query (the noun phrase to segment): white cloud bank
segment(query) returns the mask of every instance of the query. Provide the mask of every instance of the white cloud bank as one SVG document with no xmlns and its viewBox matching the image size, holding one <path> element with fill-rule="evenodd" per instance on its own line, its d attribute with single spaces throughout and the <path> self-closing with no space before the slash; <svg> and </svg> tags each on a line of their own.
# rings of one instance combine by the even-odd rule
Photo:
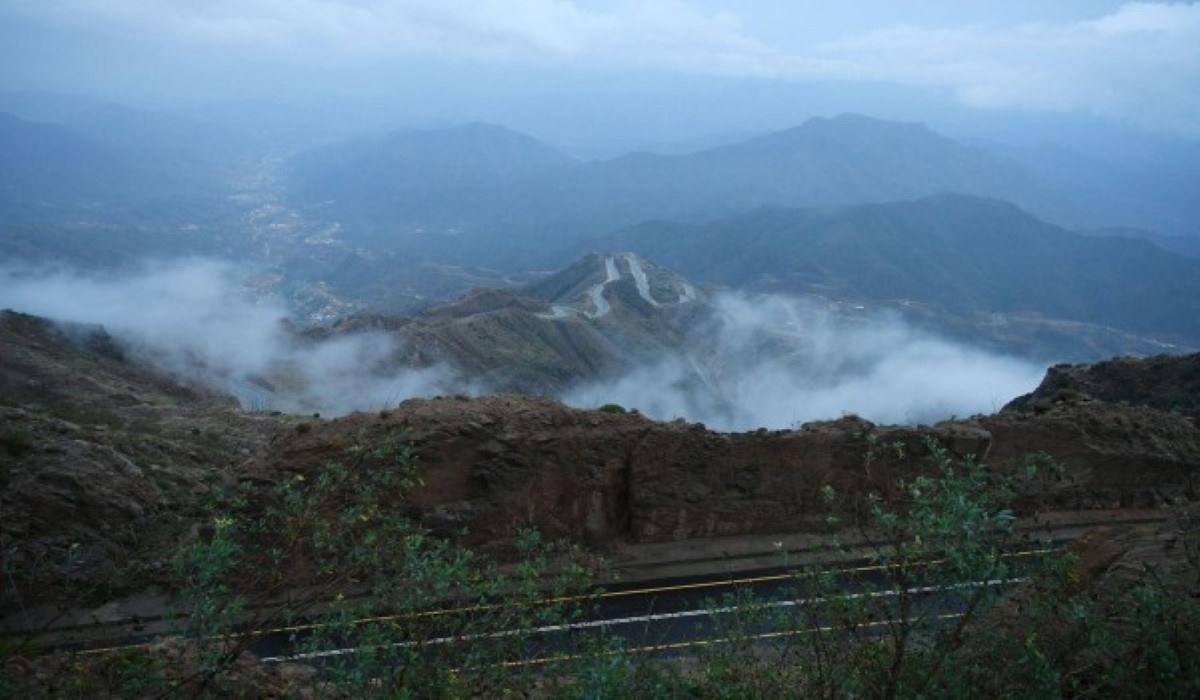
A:
<svg viewBox="0 0 1200 700">
<path fill-rule="evenodd" d="M 692 357 L 665 357 L 653 365 L 640 367 L 613 382 L 578 387 L 563 398 L 570 404 L 591 408 L 610 402 L 637 409 L 653 418 L 698 420 L 721 429 L 788 428 L 807 421 L 836 418 L 849 412 L 879 423 L 904 424 L 933 422 L 952 417 L 995 412 L 1011 399 L 1037 387 L 1046 368 L 1022 360 L 1000 356 L 919 332 L 896 317 L 886 315 L 838 316 L 811 302 L 778 296 L 752 297 L 727 293 L 716 299 L 713 325 L 701 330 Z"/>
<path fill-rule="evenodd" d="M 1034 389 L 1045 368 L 932 337 L 886 315 L 838 316 L 808 302 L 776 296 L 758 297 L 726 294 L 716 298 L 711 322 L 693 331 L 689 356 L 663 357 L 612 382 L 576 388 L 562 396 L 565 402 L 590 409 L 612 401 L 662 419 L 685 418 L 728 430 L 792 427 L 800 422 L 856 413 L 879 423 L 914 423 L 995 411 L 1014 396 Z M 298 342 L 282 323 L 286 312 L 279 304 L 249 298 L 239 286 L 231 265 L 192 259 L 148 266 L 140 274 L 106 277 L 68 272 L 0 270 L 0 306 L 63 321 L 101 324 L 135 356 L 235 393 L 247 407 L 336 415 L 356 410 L 377 410 L 411 397 L 479 392 L 446 368 L 398 369 L 393 361 L 399 348 L 393 335 L 363 333 L 318 343 Z M 270 381 L 274 391 L 263 389 L 262 380 Z"/>
<path fill-rule="evenodd" d="M 808 46 L 776 46 L 753 36 L 740 16 L 771 11 L 732 4 L 730 11 L 708 11 L 683 0 L 621 0 L 598 4 L 572 0 L 109 0 L 12 0 L 1 12 L 15 12 L 47 22 L 115 36 L 127 43 L 150 41 L 173 47 L 225 50 L 234 47 L 260 57 L 325 66 L 417 56 L 488 61 L 534 61 L 629 68 L 650 66 L 694 73 L 789 80 L 878 82 L 946 89 L 970 106 L 1082 112 L 1200 139 L 1200 18 L 1200 4 L 1177 2 L 1128 2 L 1110 13 L 1073 21 L 951 27 L 891 26 Z M 821 23 L 820 13 L 792 10 L 780 14 L 780 22 Z"/>
<path fill-rule="evenodd" d="M 299 343 L 284 325 L 286 311 L 273 301 L 252 299 L 240 289 L 231 265 L 207 260 L 186 260 L 146 266 L 140 274 L 109 277 L 66 271 L 20 271 L 0 268 L 0 306 L 61 321 L 102 325 L 135 357 L 234 394 L 249 408 L 336 414 L 387 407 L 409 398 L 464 390 L 444 367 L 401 371 L 385 369 L 397 349 L 393 338 L 380 334 L 358 334 L 322 343 Z"/>
</svg>

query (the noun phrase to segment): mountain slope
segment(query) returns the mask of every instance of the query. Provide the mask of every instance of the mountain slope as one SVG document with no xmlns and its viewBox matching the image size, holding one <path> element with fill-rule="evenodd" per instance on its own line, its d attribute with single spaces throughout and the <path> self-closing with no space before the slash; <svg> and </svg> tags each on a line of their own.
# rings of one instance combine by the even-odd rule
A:
<svg viewBox="0 0 1200 700">
<path fill-rule="evenodd" d="M 1200 262 L 1164 251 L 1147 242 L 1118 238 L 1081 236 L 1044 222 L 1005 202 L 957 195 L 945 195 L 913 201 L 827 210 L 768 209 L 703 225 L 649 222 L 597 241 L 593 248 L 621 247 L 651 257 L 702 282 L 763 290 L 821 294 L 840 299 L 903 300 L 938 306 L 956 312 L 1027 312 L 1179 338 L 1200 339 Z"/>
<path fill-rule="evenodd" d="M 1043 143 L 1035 145 L 1017 146 L 994 143 L 980 143 L 982 148 L 1011 158 L 1044 180 L 1055 183 L 1073 200 L 1086 203 L 1088 211 L 1078 219 L 1088 227 L 1115 227 L 1148 229 L 1163 236 L 1160 245 L 1169 248 L 1171 243 L 1196 245 L 1197 221 L 1200 217 L 1200 146 L 1193 142 L 1161 135 L 1140 134 L 1133 152 L 1103 156 L 1086 155 L 1066 147 Z"/>
<path fill-rule="evenodd" d="M 204 170 L 217 166 L 226 166 L 229 161 L 245 156 L 262 147 L 240 132 L 208 122 L 171 113 L 134 108 L 87 96 L 44 92 L 11 92 L 0 94 L 0 111 L 9 113 L 26 120 L 61 126 L 107 148 L 158 162 L 164 170 Z"/>
<path fill-rule="evenodd" d="M 9 222 L 48 219 L 58 223 L 75 219 L 74 214 L 86 211 L 89 219 L 99 224 L 144 224 L 146 220 L 169 220 L 186 217 L 196 220 L 212 216 L 226 205 L 228 172 L 217 167 L 218 157 L 209 162 L 186 156 L 166 146 L 153 146 L 139 138 L 150 125 L 138 121 L 118 138 L 106 140 L 62 124 L 32 121 L 0 111 L 0 212 Z"/>
<path fill-rule="evenodd" d="M 1005 407 L 1004 411 L 1043 412 L 1060 403 L 1073 403 L 1096 400 L 1114 404 L 1146 406 L 1163 411 L 1171 411 L 1195 418 L 1200 417 L 1200 353 L 1180 356 L 1161 355 L 1142 359 L 1123 357 L 1093 364 L 1059 365 L 1050 368 L 1042 382 L 1033 392 L 1016 398 Z"/>
<path fill-rule="evenodd" d="M 775 204 L 795 206 L 821 206 L 906 199 L 944 192 L 981 194 L 1024 202 L 1040 200 L 1037 180 L 1015 163 L 940 136 L 922 125 L 890 122 L 848 113 L 831 119 L 816 118 L 794 128 L 731 145 L 683 156 L 653 156 L 637 154 L 594 165 L 584 181 L 629 205 L 646 207 L 642 214 L 668 217 L 684 213 L 703 214 Z M 649 203 L 664 199 L 668 210 L 655 213 Z"/>
<path fill-rule="evenodd" d="M 403 322 L 367 317 L 347 319 L 334 325 L 328 332 L 337 335 L 384 329 L 393 334 L 403 349 L 399 362 L 418 368 L 445 363 L 470 384 L 490 390 L 553 395 L 578 382 L 605 379 L 668 351 L 680 350 L 685 330 L 708 311 L 701 292 L 680 277 L 633 254 L 590 255 L 569 268 L 518 290 L 477 289 L 452 302 L 432 309 Z"/>
<path fill-rule="evenodd" d="M 44 206 L 48 204 L 80 204 L 92 199 L 121 193 L 129 187 L 144 184 L 132 165 L 117 154 L 65 127 L 28 121 L 9 114 L 0 113 L 0 205 Z"/>
<path fill-rule="evenodd" d="M 480 214 L 502 207 L 510 189 L 533 178 L 557 173 L 573 161 L 537 140 L 501 127 L 485 124 L 470 124 L 442 130 L 400 129 L 380 137 L 357 139 L 303 153 L 291 162 L 290 181 L 295 193 L 305 200 L 332 201 L 339 213 L 368 218 L 397 216 L 402 223 L 446 223 L 469 224 Z"/>
<path fill-rule="evenodd" d="M 685 155 L 633 154 L 601 162 L 573 162 L 534 140 L 494 126 L 476 125 L 433 131 L 402 130 L 383 137 L 337 144 L 293 158 L 289 183 L 294 201 L 325 217 L 343 218 L 386 232 L 374 242 L 454 257 L 463 247 L 481 247 L 503 232 L 506 245 L 485 250 L 470 263 L 519 265 L 531 258 L 558 265 L 570 259 L 556 252 L 583 238 L 653 217 L 697 221 L 764 205 L 823 206 L 912 198 L 950 191 L 1001 197 L 1056 215 L 1071 208 L 1047 192 L 1051 189 L 1011 161 L 939 136 L 922 125 L 893 123 L 855 115 L 844 115 L 831 119 L 813 119 L 798 127 L 736 144 Z M 405 228 L 438 227 L 418 237 L 405 232 Z M 454 234 L 453 245 L 431 232 Z"/>
</svg>

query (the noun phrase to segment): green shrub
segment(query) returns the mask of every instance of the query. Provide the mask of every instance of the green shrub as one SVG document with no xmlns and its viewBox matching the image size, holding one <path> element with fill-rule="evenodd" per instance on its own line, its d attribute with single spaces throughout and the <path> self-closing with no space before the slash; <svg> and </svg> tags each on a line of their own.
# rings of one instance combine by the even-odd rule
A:
<svg viewBox="0 0 1200 700">
<path fill-rule="evenodd" d="M 9 430 L 0 435 L 0 446 L 10 457 L 19 458 L 33 451 L 34 447 L 34 438 L 29 432 L 22 430 Z"/>
<path fill-rule="evenodd" d="M 624 414 L 628 411 L 622 406 L 615 403 L 607 403 L 596 409 L 602 412 L 614 414 Z"/>
<path fill-rule="evenodd" d="M 369 440 L 364 436 L 314 474 L 296 474 L 263 498 L 231 497 L 213 512 L 211 523 L 178 557 L 180 631 L 198 643 L 201 672 L 184 694 L 213 691 L 238 695 L 237 687 L 222 687 L 241 651 L 256 640 L 253 635 L 229 636 L 236 629 L 265 629 L 304 622 L 296 652 L 319 652 L 336 648 L 355 648 L 357 653 L 322 659 L 322 675 L 349 696 L 488 697 L 532 692 L 546 667 L 523 663 L 538 643 L 532 630 L 576 619 L 588 597 L 581 595 L 591 581 L 574 548 L 544 541 L 536 531 L 520 531 L 513 542 L 518 562 L 508 568 L 446 539 L 436 538 L 412 515 L 405 496 L 421 484 L 413 453 L 398 439 Z M 449 635 L 469 643 L 410 644 Z M 554 665 L 557 673 L 576 661 Z"/>
</svg>

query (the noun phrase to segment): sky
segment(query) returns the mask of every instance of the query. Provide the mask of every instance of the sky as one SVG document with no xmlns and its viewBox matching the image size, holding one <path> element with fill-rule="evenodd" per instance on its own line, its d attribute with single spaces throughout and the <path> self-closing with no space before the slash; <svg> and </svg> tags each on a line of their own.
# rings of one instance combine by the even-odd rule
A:
<svg viewBox="0 0 1200 700">
<path fill-rule="evenodd" d="M 551 131 L 564 121 L 597 131 L 638 130 L 646 140 L 773 128 L 816 112 L 858 111 L 919 120 L 934 112 L 980 117 L 1079 116 L 1194 140 L 1200 136 L 1200 5 L 1189 2 L 1122 2 L 1106 0 L 864 0 L 833 3 L 823 0 L 385 0 L 0 0 L 0 90 L 49 90 L 91 94 L 148 105 L 191 106 L 282 99 L 305 105 L 384 105 L 409 121 L 484 119 Z"/>
</svg>

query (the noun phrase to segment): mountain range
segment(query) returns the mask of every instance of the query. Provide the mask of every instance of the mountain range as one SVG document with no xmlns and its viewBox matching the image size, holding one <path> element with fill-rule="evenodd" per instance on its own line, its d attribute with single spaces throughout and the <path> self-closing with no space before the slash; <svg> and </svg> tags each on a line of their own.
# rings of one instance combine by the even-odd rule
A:
<svg viewBox="0 0 1200 700">
<path fill-rule="evenodd" d="M 896 316 L 933 337 L 950 337 L 974 346 L 1048 361 L 1120 354 L 1154 355 L 1168 347 L 1154 337 L 1064 315 L 1053 316 L 1031 296 L 1032 310 L 1011 311 L 986 294 L 1005 285 L 987 279 L 967 310 L 944 307 L 930 301 L 866 300 L 851 304 L 828 295 L 806 296 L 823 300 L 817 304 L 798 302 L 800 295 L 733 294 L 711 285 L 701 285 L 632 252 L 590 253 L 564 269 L 517 288 L 473 290 L 454 301 L 410 317 L 355 315 L 303 333 L 310 343 L 381 333 L 391 338 L 397 349 L 384 365 L 368 369 L 384 375 L 397 369 L 449 368 L 457 385 L 475 392 L 511 392 L 559 397 L 590 383 L 600 387 L 653 367 L 659 375 L 644 385 L 660 384 L 713 412 L 723 411 L 750 375 L 788 371 L 792 377 L 812 376 L 816 385 L 841 380 L 859 370 L 863 348 L 840 347 L 842 343 L 909 342 L 919 338 L 892 321 Z M 1152 289 L 1141 291 L 1141 302 L 1171 311 L 1172 296 Z M 1102 246 L 1090 252 L 1099 264 L 1115 265 L 1127 251 Z M 1034 259 L 1042 251 L 1015 247 L 1008 264 Z M 1165 320 L 1177 328 L 1190 327 L 1192 306 Z M 1175 284 L 1194 283 L 1195 267 L 1178 269 Z M 964 198 L 964 206 L 1010 207 L 993 201 Z M 1200 334 L 1174 347 L 1177 353 L 1199 346 Z M 849 257 L 880 258 L 880 254 L 860 248 Z M 1160 281 L 1169 286 L 1168 267 L 1157 270 Z M 898 348 L 866 348 L 869 357 Z M 1129 277 L 1114 277 L 1114 287 L 1131 283 Z M 833 362 L 822 346 L 838 346 Z M 1145 242 L 1127 242 L 1138 248 L 1157 250 Z"/>
<path fill-rule="evenodd" d="M 287 180 L 292 203 L 315 216 L 357 222 L 359 235 L 376 246 L 389 242 L 425 253 L 449 257 L 471 255 L 474 261 L 512 267 L 535 259 L 558 265 L 568 261 L 568 248 L 574 241 L 647 219 L 701 221 L 764 205 L 826 206 L 908 199 L 950 191 L 1005 199 L 1059 220 L 1071 220 L 1082 209 L 1014 161 L 941 137 L 922 125 L 887 122 L 857 115 L 844 115 L 830 119 L 812 119 L 799 127 L 695 153 L 672 155 L 636 153 L 604 161 L 575 161 L 530 138 L 502 128 L 478 124 L 425 132 L 404 129 L 380 138 L 346 142 L 299 155 L 291 160 Z M 501 235 L 506 245 L 486 247 Z"/>
<path fill-rule="evenodd" d="M 1195 240 L 1128 227 L 1151 221 L 1191 221 L 1187 177 L 1152 198 L 1133 183 L 1123 195 L 1115 184 L 1126 171 L 1100 160 L 1062 160 L 1056 168 L 1026 151 L 968 145 L 921 126 L 852 115 L 812 119 L 796 127 L 689 152 L 635 153 L 595 162 L 574 159 L 529 136 L 487 123 L 426 130 L 409 128 L 283 153 L 213 123 L 74 97 L 0 94 L 0 160 L 0 253 L 14 263 L 128 268 L 145 259 L 199 255 L 236 259 L 252 271 L 251 289 L 286 297 L 299 318 L 322 323 L 360 313 L 414 313 L 449 303 L 472 287 L 502 288 L 562 307 L 542 286 L 588 252 L 631 251 L 694 280 L 688 284 L 816 297 L 835 304 L 884 306 L 945 333 L 1040 357 L 1089 360 L 1107 353 L 1192 347 L 1200 333 Z M 1190 172 L 1191 152 L 1180 152 L 1161 176 Z M 619 289 L 634 275 L 618 255 Z"/>
<path fill-rule="evenodd" d="M 903 302 L 925 306 L 933 305 L 953 313 L 1024 313 L 1110 326 L 1180 341 L 1200 339 L 1200 260 L 1170 253 L 1144 240 L 1080 235 L 1045 222 L 1004 201 L 959 195 L 941 195 L 913 201 L 814 210 L 772 207 L 703 224 L 646 222 L 589 243 L 593 249 L 631 249 L 704 283 L 752 290 L 817 295 L 846 300 Z"/>
</svg>

